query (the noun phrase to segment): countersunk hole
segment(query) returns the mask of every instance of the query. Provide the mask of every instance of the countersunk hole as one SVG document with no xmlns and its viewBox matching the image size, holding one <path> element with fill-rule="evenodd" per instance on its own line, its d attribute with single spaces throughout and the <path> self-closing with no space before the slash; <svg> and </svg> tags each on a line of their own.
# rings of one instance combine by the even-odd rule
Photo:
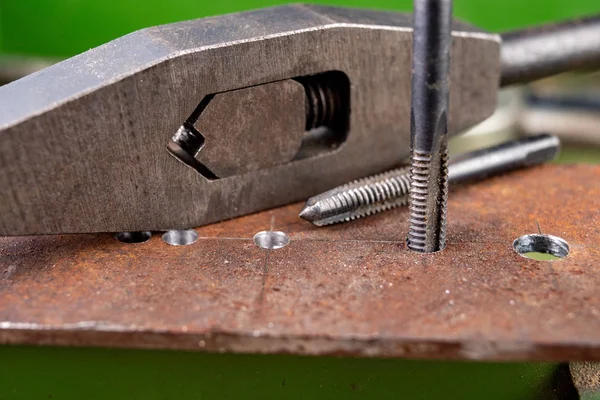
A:
<svg viewBox="0 0 600 400">
<path fill-rule="evenodd" d="M 540 261 L 548 261 L 561 259 L 567 257 L 570 251 L 568 243 L 561 238 L 555 236 L 542 234 L 529 234 L 517 238 L 513 243 L 513 249 L 519 254 L 524 257 Z"/>
<path fill-rule="evenodd" d="M 189 230 L 174 230 L 168 231 L 162 235 L 163 241 L 170 245 L 177 246 L 183 246 L 190 245 L 194 243 L 198 240 L 198 235 L 195 230 L 191 229 Z"/>
<path fill-rule="evenodd" d="M 256 245 L 264 249 L 277 249 L 285 247 L 290 241 L 288 235 L 283 232 L 279 231 L 261 231 L 254 235 L 253 240 Z"/>
<path fill-rule="evenodd" d="M 153 234 L 149 231 L 141 231 L 139 232 L 121 232 L 115 235 L 116 239 L 122 242 L 127 243 L 141 243 L 146 241 L 150 239 Z"/>
</svg>

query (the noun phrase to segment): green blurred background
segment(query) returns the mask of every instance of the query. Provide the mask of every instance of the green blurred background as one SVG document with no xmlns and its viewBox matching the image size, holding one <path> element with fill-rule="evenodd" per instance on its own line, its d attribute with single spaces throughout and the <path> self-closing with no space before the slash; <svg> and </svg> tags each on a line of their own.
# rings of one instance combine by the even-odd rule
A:
<svg viewBox="0 0 600 400">
<path fill-rule="evenodd" d="M 250 355 L 223 355 L 169 351 L 17 347 L 0 346 L 0 399 L 198 399 L 221 398 L 316 398 L 497 399 L 566 399 L 574 396 L 565 367 L 555 363 L 479 363 Z M 148 26 L 286 3 L 274 0 L 225 0 L 212 2 L 196 0 L 111 0 L 97 1 L 75 0 L 0 0 L 0 55 L 36 55 L 57 59 L 71 56 L 127 33 Z M 502 31 L 550 21 L 600 13 L 600 0 L 455 0 L 455 16 L 491 31 Z M 328 0 L 326 4 L 411 11 L 411 0 Z"/>
<path fill-rule="evenodd" d="M 195 0 L 50 0 L 0 0 L 0 52 L 16 54 L 36 54 L 57 57 L 71 56 L 124 34 L 148 26 L 287 3 L 277 0 L 225 0 L 217 1 Z M 455 0 L 454 13 L 459 18 L 491 31 L 499 31 L 512 29 L 542 22 L 574 17 L 600 12 L 600 0 Z M 343 6 L 362 7 L 410 11 L 412 7 L 412 0 L 330 0 L 313 2 Z"/>
</svg>

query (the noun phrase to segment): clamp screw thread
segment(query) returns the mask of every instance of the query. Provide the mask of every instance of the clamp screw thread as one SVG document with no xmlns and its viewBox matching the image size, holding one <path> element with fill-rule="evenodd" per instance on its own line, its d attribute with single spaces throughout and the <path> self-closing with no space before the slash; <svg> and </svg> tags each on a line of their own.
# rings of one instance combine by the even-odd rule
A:
<svg viewBox="0 0 600 400">
<path fill-rule="evenodd" d="M 325 79 L 325 74 L 300 77 L 295 79 L 302 84 L 305 90 L 306 96 L 306 131 L 323 126 L 330 127 L 334 127 L 337 121 L 341 116 L 340 114 L 344 112 L 344 105 L 341 96 L 340 89 L 335 79 Z"/>
</svg>

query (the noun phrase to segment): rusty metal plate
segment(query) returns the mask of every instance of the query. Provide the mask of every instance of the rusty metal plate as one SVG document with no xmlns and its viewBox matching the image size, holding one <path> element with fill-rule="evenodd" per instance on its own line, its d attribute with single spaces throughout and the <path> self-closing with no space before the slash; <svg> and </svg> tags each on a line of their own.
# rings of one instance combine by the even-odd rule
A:
<svg viewBox="0 0 600 400">
<path fill-rule="evenodd" d="M 109 234 L 0 238 L 0 343 L 192 349 L 212 351 L 507 360 L 532 360 L 600 359 L 600 166 L 543 166 L 452 191 L 449 203 L 448 247 L 442 252 L 426 256 L 405 249 L 408 209 L 399 209 L 345 225 L 317 228 L 296 218 L 301 203 L 197 229 L 201 240 L 187 247 L 170 247 L 157 235 L 142 244 L 123 244 Z M 544 233 L 556 235 L 568 241 L 572 253 L 566 258 L 555 262 L 530 260 L 515 253 L 510 245 L 516 237 L 537 231 L 537 222 Z M 291 238 L 289 246 L 274 251 L 257 248 L 251 239 L 256 232 L 269 229 L 285 231 Z"/>
</svg>

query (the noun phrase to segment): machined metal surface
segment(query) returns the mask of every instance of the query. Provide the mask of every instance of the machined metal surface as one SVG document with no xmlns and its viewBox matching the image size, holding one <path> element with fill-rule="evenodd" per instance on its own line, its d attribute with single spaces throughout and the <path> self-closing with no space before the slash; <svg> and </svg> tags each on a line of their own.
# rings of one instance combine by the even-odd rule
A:
<svg viewBox="0 0 600 400">
<path fill-rule="evenodd" d="M 347 181 L 391 168 L 410 155 L 409 115 L 410 111 L 411 16 L 405 14 L 304 5 L 291 5 L 161 26 L 135 32 L 0 88 L 0 235 L 165 230 L 189 228 L 301 200 Z M 205 143 L 194 143 L 200 149 L 195 158 L 206 168 L 194 168 L 170 155 L 166 148 L 183 124 L 192 122 L 202 101 L 227 96 L 228 92 L 292 79 L 296 80 L 338 71 L 350 81 L 348 131 L 342 142 L 317 152 L 307 148 L 289 160 L 297 140 L 282 143 L 271 135 L 278 125 L 253 130 L 261 115 L 248 119 L 248 125 L 236 117 L 240 109 L 218 111 L 231 117 L 226 127 L 239 126 L 240 131 L 222 130 L 223 118 L 200 115 L 196 129 L 206 131 Z M 455 21 L 452 47 L 450 133 L 458 132 L 488 117 L 494 110 L 499 74 L 499 37 Z M 306 99 L 289 113 L 318 109 L 307 93 Z M 269 160 L 268 144 L 279 143 L 286 151 Z M 239 154 L 220 153 L 230 145 L 244 151 Z M 281 137 L 298 138 L 297 132 L 280 132 Z M 254 105 L 268 109 L 277 108 L 275 103 Z"/>
<path fill-rule="evenodd" d="M 397 207 L 407 205 L 410 186 L 410 170 L 406 167 L 402 167 L 355 181 L 330 190 L 308 199 L 306 204 L 300 212 L 299 217 L 319 226 L 349 221 L 371 215 Z M 541 164 L 550 161 L 556 157 L 560 149 L 560 140 L 554 136 L 543 134 L 514 140 L 489 148 L 477 150 L 451 159 L 449 164 L 448 183 L 453 184 L 477 180 L 523 168 Z"/>
<path fill-rule="evenodd" d="M 108 234 L 0 238 L 0 343 L 11 344 L 169 348 L 211 351 L 316 354 L 433 358 L 525 360 L 600 360 L 600 274 L 598 246 L 600 239 L 600 166 L 548 166 L 516 172 L 459 189 L 449 199 L 450 226 L 446 251 L 431 254 L 411 253 L 396 232 L 407 231 L 407 209 L 399 209 L 341 226 L 318 228 L 297 219 L 301 203 L 196 229 L 200 237 L 194 245 L 175 247 L 164 243 L 158 234 L 141 244 L 123 244 Z M 558 262 L 536 261 L 522 257 L 512 249 L 513 239 L 538 231 L 538 222 L 543 233 L 558 236 L 569 243 L 570 255 Z M 266 251 L 254 244 L 252 237 L 260 231 L 281 231 L 291 239 L 285 247 Z"/>
</svg>

